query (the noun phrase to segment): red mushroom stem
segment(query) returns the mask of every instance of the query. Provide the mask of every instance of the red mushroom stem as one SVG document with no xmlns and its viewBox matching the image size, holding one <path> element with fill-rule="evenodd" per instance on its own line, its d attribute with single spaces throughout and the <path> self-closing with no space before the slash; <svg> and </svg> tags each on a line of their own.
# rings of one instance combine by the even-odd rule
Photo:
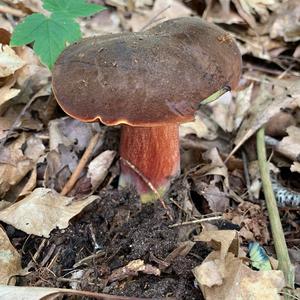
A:
<svg viewBox="0 0 300 300">
<path fill-rule="evenodd" d="M 154 187 L 159 194 L 159 196 L 163 196 L 170 186 L 170 182 L 173 177 L 179 174 L 180 170 L 179 129 L 178 124 L 167 124 L 169 125 L 150 127 L 134 127 L 126 125 L 122 125 L 120 147 L 120 155 L 125 161 L 121 161 L 121 174 L 119 184 L 122 187 L 130 185 L 135 187 L 141 198 L 142 203 L 153 201 L 158 199 L 158 195 L 149 187 L 149 183 Z M 127 160 L 133 167 L 125 163 Z M 142 176 L 138 174 L 139 172 Z"/>
</svg>

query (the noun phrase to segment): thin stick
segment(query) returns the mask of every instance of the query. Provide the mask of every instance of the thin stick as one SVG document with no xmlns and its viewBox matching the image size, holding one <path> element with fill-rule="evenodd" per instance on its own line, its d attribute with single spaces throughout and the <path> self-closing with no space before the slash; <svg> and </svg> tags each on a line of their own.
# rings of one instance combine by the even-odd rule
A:
<svg viewBox="0 0 300 300">
<path fill-rule="evenodd" d="M 222 216 L 214 216 L 216 217 L 211 217 L 200 219 L 189 221 L 178 223 L 171 225 L 169 225 L 169 228 L 172 228 L 182 226 L 191 225 L 205 222 L 210 221 L 218 220 L 222 218 Z"/>
<path fill-rule="evenodd" d="M 82 171 L 86 165 L 91 156 L 100 136 L 100 133 L 96 133 L 92 138 L 82 157 L 73 173 L 65 185 L 60 194 L 64 196 L 68 194 L 71 190 L 75 184 L 79 177 Z"/>
<path fill-rule="evenodd" d="M 17 17 L 24 17 L 25 15 L 21 10 L 15 9 L 8 6 L 6 6 L 0 5 L 0 13 L 6 14 L 10 14 Z"/>
<path fill-rule="evenodd" d="M 283 271 L 285 277 L 286 283 L 289 288 L 294 288 L 294 269 L 291 263 L 288 252 L 283 230 L 278 209 L 275 197 L 273 192 L 269 168 L 267 161 L 265 142 L 265 137 L 264 128 L 260 128 L 256 134 L 257 142 L 257 150 L 259 166 L 267 208 L 270 221 L 271 229 L 274 242 L 275 249 L 279 264 L 278 268 Z"/>
<path fill-rule="evenodd" d="M 166 210 L 167 214 L 172 222 L 173 220 L 173 218 L 170 213 L 166 205 L 160 195 L 156 188 L 153 185 L 134 165 L 130 162 L 122 157 L 120 157 L 120 161 L 121 160 L 129 167 L 139 176 L 140 176 L 142 180 L 146 183 L 149 188 L 157 197 L 161 203 L 164 209 Z"/>
<path fill-rule="evenodd" d="M 246 184 L 248 192 L 249 197 L 252 202 L 253 200 L 253 196 L 251 190 L 250 192 L 251 184 L 250 177 L 249 175 L 248 162 L 246 154 L 243 150 L 242 153 L 242 157 L 243 163 L 244 175 L 246 182 Z"/>
<path fill-rule="evenodd" d="M 169 4 L 167 7 L 166 7 L 161 10 L 148 21 L 139 31 L 141 31 L 141 32 L 145 30 L 148 27 L 153 24 L 153 23 L 158 21 L 157 18 L 163 13 L 171 7 Z M 163 19 L 165 18 L 162 18 L 159 20 Z"/>
</svg>

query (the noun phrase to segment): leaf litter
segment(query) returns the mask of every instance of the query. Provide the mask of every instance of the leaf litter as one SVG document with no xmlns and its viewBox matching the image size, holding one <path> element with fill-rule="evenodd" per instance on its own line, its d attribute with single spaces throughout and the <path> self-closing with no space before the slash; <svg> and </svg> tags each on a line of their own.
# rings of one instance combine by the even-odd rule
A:
<svg viewBox="0 0 300 300">
<path fill-rule="evenodd" d="M 195 121 L 182 125 L 180 131 L 182 143 L 182 175 L 174 181 L 167 202 L 175 219 L 173 224 L 165 216 L 165 212 L 159 205 L 142 207 L 133 191 L 116 191 L 119 169 L 117 155 L 119 129 L 108 129 L 98 124 L 84 124 L 66 117 L 57 107 L 50 91 L 51 74 L 41 63 L 30 47 L 7 47 L 14 24 L 22 21 L 18 16 L 44 12 L 40 0 L 9 1 L 3 0 L 0 5 L 13 9 L 14 15 L 7 12 L 0 15 L 0 147 L 0 194 L 1 242 L 0 249 L 1 284 L 15 284 L 16 286 L 0 286 L 1 299 L 14 299 L 17 292 L 30 299 L 57 296 L 82 290 L 82 297 L 92 296 L 91 292 L 139 297 L 159 298 L 169 296 L 179 299 L 235 299 L 236 295 L 246 299 L 277 299 L 284 284 L 282 274 L 274 266 L 272 271 L 255 271 L 246 255 L 249 243 L 256 242 L 265 247 L 269 258 L 275 257 L 261 186 L 252 137 L 260 126 L 266 125 L 268 151 L 276 192 L 285 197 L 299 195 L 299 143 L 297 134 L 300 122 L 299 93 L 299 28 L 298 24 L 299 6 L 296 0 L 282 2 L 273 0 L 248 1 L 244 0 L 210 1 L 154 1 L 92 1 L 100 5 L 108 4 L 108 10 L 79 22 L 85 36 L 115 32 L 142 30 L 160 21 L 181 16 L 198 15 L 225 28 L 236 38 L 243 56 L 244 70 L 238 91 L 226 95 L 197 112 Z M 299 284 L 299 211 L 297 206 L 288 207 L 294 201 L 283 201 L 281 197 L 281 217 L 291 258 L 296 267 L 296 283 Z M 66 197 L 59 194 L 76 168 L 94 133 L 100 133 L 100 139 L 73 188 Z M 189 246 L 180 251 L 186 242 Z M 23 273 L 26 268 L 32 273 Z"/>
</svg>

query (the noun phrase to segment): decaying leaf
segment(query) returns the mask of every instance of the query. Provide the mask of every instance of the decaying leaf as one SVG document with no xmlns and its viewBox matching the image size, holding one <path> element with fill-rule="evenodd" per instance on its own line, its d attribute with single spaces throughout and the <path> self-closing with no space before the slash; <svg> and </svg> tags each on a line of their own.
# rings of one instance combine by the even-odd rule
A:
<svg viewBox="0 0 300 300">
<path fill-rule="evenodd" d="M 23 144 L 25 146 L 26 136 L 23 132 L 17 139 L 7 146 L 2 148 L 2 151 L 0 151 L 0 195 L 4 196 L 6 192 L 10 190 L 10 188 L 20 182 L 33 167 L 34 165 L 34 161 L 24 155 L 22 150 Z"/>
<path fill-rule="evenodd" d="M 25 63 L 15 52 L 14 50 L 7 45 L 4 45 L 0 44 L 0 77 L 6 77 L 12 75 L 17 70 L 23 67 Z"/>
<path fill-rule="evenodd" d="M 0 106 L 7 102 L 9 100 L 13 98 L 19 94 L 20 90 L 20 89 L 13 88 L 14 85 L 16 81 L 17 80 L 13 77 L 6 82 L 4 86 L 0 87 Z"/>
<path fill-rule="evenodd" d="M 93 196 L 77 201 L 73 201 L 73 197 L 65 197 L 60 195 L 51 189 L 37 188 L 32 193 L 22 200 L 1 211 L 0 214 L 0 220 L 17 228 L 29 234 L 34 234 L 40 236 L 49 237 L 50 232 L 57 227 L 60 229 L 67 228 L 69 220 L 80 212 L 88 205 L 98 198 L 97 196 Z"/>
<path fill-rule="evenodd" d="M 0 225 L 0 271 L 1 269 L 0 276 L 0 285 L 14 284 L 15 280 L 10 278 L 12 277 L 12 276 L 20 274 L 21 270 L 22 270 L 21 265 L 21 257 L 17 250 L 16 250 L 10 242 L 5 232 Z M 0 297 L 0 298 L 5 299 L 4 297 Z"/>
<path fill-rule="evenodd" d="M 280 142 L 276 145 L 275 149 L 285 156 L 294 161 L 297 160 L 300 154 L 300 128 L 295 126 L 291 126 L 287 128 L 287 130 L 288 136 L 283 138 L 281 142 Z M 297 167 L 296 166 L 295 164 L 293 168 Z"/>
<path fill-rule="evenodd" d="M 139 259 L 130 262 L 125 266 L 117 269 L 113 271 L 108 280 L 111 282 L 115 281 L 122 280 L 130 276 L 137 276 L 139 271 L 140 272 L 157 276 L 161 275 L 160 274 L 160 270 L 157 268 L 149 264 L 145 264 L 143 260 Z"/>
<path fill-rule="evenodd" d="M 0 299 L 11 300 L 21 299 L 24 300 L 52 300 L 60 298 L 58 297 L 68 296 L 72 295 L 72 296 L 80 298 L 85 298 L 104 299 L 102 300 L 112 298 L 109 295 L 101 293 L 97 293 L 86 291 L 74 290 L 70 289 L 50 288 L 43 287 L 9 286 L 0 286 Z M 124 300 L 124 297 L 120 296 L 113 296 L 113 299 L 118 300 Z"/>
<path fill-rule="evenodd" d="M 102 183 L 106 176 L 108 172 L 108 170 L 117 152 L 113 151 L 107 150 L 98 155 L 98 156 L 91 161 L 88 167 L 88 170 L 87 177 L 90 178 L 93 190 L 96 190 L 98 186 Z"/>
<path fill-rule="evenodd" d="M 282 271 L 271 270 L 269 271 L 255 271 L 249 268 L 245 263 L 245 253 L 240 249 L 239 244 L 238 236 L 236 231 L 226 230 L 214 230 L 210 231 L 205 231 L 195 238 L 195 240 L 209 242 L 215 250 L 210 253 L 202 263 L 192 270 L 206 300 L 225 299 L 225 300 L 238 299 L 267 299 L 271 300 L 276 299 L 281 299 L 279 293 L 285 285 L 284 277 Z"/>
<path fill-rule="evenodd" d="M 237 299 L 250 299 L 259 300 L 264 299 L 269 300 L 282 299 L 279 293 L 285 285 L 284 277 L 282 271 L 278 271 L 274 270 L 270 271 L 254 271 L 247 267 L 240 258 L 236 257 L 230 252 L 224 260 L 221 260 L 216 257 L 209 255 L 202 264 L 194 269 L 193 272 L 200 286 L 206 300 L 211 300 L 222 299 L 226 300 Z"/>
<path fill-rule="evenodd" d="M 274 38 L 282 37 L 287 42 L 295 42 L 300 40 L 300 25 L 299 21 L 300 15 L 300 8 L 298 0 L 289 0 L 284 2 L 278 11 L 278 14 L 274 21 L 270 31 L 270 37 L 276 39 Z"/>
<path fill-rule="evenodd" d="M 220 250 L 220 258 L 223 259 L 225 258 L 228 252 L 232 252 L 236 257 L 239 253 L 239 249 L 238 232 L 233 230 L 211 230 L 209 231 L 204 231 L 199 235 L 194 237 L 195 242 L 196 241 L 209 242 L 214 249 L 216 250 Z"/>
<path fill-rule="evenodd" d="M 274 81 L 274 86 L 275 88 L 271 90 L 264 85 L 266 84 L 262 84 L 258 95 L 254 100 L 251 107 L 251 111 L 249 111 L 249 117 L 244 120 L 236 136 L 235 141 L 235 147 L 232 151 L 231 154 L 235 153 L 238 148 L 252 135 L 274 115 L 280 111 L 280 108 L 284 107 L 293 101 L 293 97 L 299 97 L 300 91 L 300 85 L 296 82 L 290 86 L 285 88 Z"/>
</svg>

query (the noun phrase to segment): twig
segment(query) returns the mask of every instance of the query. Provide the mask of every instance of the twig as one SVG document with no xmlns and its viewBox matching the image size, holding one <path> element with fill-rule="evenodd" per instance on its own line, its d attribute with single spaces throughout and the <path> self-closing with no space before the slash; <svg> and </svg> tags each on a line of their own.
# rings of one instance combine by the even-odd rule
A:
<svg viewBox="0 0 300 300">
<path fill-rule="evenodd" d="M 6 6 L 0 5 L 0 13 L 6 14 L 10 14 L 17 17 L 24 17 L 25 15 L 21 10 L 15 9 L 8 6 Z"/>
<path fill-rule="evenodd" d="M 148 21 L 139 31 L 143 31 L 148 27 L 153 24 L 153 23 L 158 21 L 157 18 L 163 13 L 171 7 L 169 4 L 168 6 L 164 8 L 161 10 Z"/>
<path fill-rule="evenodd" d="M 79 177 L 82 171 L 83 170 L 92 154 L 95 147 L 98 141 L 100 134 L 101 133 L 96 133 L 92 138 L 82 157 L 73 173 L 65 185 L 60 194 L 64 196 L 68 194 L 75 184 Z"/>
<path fill-rule="evenodd" d="M 122 161 L 136 173 L 144 182 L 155 195 L 160 202 L 163 207 L 166 211 L 167 214 L 171 221 L 173 221 L 173 218 L 170 213 L 169 210 L 157 190 L 149 180 L 130 162 L 122 157 L 120 157 L 121 162 Z"/>
<path fill-rule="evenodd" d="M 267 161 L 265 142 L 265 137 L 264 128 L 260 128 L 256 134 L 257 142 L 257 150 L 259 166 L 266 203 L 267 208 L 270 221 L 271 228 L 272 234 L 274 240 L 274 244 L 279 264 L 278 268 L 283 271 L 287 285 L 293 289 L 294 287 L 294 269 L 291 263 L 288 252 L 283 230 L 278 209 L 275 197 L 273 192 L 269 168 Z"/>
<path fill-rule="evenodd" d="M 242 152 L 242 157 L 243 163 L 244 175 L 246 182 L 246 184 L 248 192 L 249 197 L 252 202 L 253 202 L 253 196 L 250 190 L 251 186 L 250 177 L 249 175 L 248 162 L 246 154 L 243 150 Z"/>
<path fill-rule="evenodd" d="M 211 217 L 200 219 L 189 221 L 178 223 L 170 225 L 169 224 L 169 228 L 172 228 L 182 226 L 196 224 L 204 222 L 218 220 L 222 218 L 222 216 L 214 216 L 216 217 Z"/>
</svg>

